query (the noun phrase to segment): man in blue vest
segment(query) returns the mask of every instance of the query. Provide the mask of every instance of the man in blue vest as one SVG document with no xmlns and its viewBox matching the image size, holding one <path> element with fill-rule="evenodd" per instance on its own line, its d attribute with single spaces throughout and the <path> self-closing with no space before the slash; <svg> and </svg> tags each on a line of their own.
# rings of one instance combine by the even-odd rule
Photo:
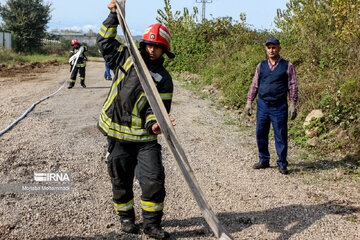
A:
<svg viewBox="0 0 360 240">
<path fill-rule="evenodd" d="M 287 163 L 288 134 L 287 119 L 289 115 L 292 121 L 297 116 L 296 108 L 296 104 L 298 96 L 298 90 L 295 70 L 293 64 L 280 57 L 279 53 L 281 49 L 279 40 L 273 37 L 266 40 L 266 50 L 268 59 L 258 64 L 250 89 L 247 96 L 247 103 L 244 111 L 250 116 L 252 113 L 252 103 L 258 93 L 257 106 L 257 118 L 256 137 L 259 153 L 259 162 L 252 167 L 255 169 L 262 169 L 270 167 L 270 154 L 268 148 L 268 137 L 271 123 L 273 127 L 274 131 L 276 149 L 278 157 L 277 163 L 280 173 L 284 174 L 288 174 Z M 289 92 L 289 96 L 290 106 L 288 107 L 287 97 Z"/>
</svg>

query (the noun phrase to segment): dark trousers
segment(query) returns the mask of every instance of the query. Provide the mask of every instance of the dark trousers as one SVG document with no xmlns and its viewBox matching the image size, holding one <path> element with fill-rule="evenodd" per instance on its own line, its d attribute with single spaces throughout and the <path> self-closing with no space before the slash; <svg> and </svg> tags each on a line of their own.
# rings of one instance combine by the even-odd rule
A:
<svg viewBox="0 0 360 240">
<path fill-rule="evenodd" d="M 85 67 L 76 67 L 75 65 L 73 72 L 71 73 L 70 80 L 71 82 L 75 82 L 76 80 L 77 73 L 79 72 L 81 82 L 82 81 L 86 80 L 85 79 Z"/>
<path fill-rule="evenodd" d="M 288 136 L 287 124 L 288 116 L 288 106 L 286 101 L 282 103 L 274 105 L 265 104 L 267 103 L 258 98 L 257 103 L 257 117 L 256 136 L 259 154 L 259 158 L 260 162 L 270 162 L 270 154 L 268 148 L 268 143 L 270 127 L 270 122 L 272 125 L 274 130 L 275 142 L 276 149 L 278 157 L 277 164 L 280 167 L 286 167 L 288 164 L 287 160 Z"/>
<path fill-rule="evenodd" d="M 165 175 L 161 155 L 161 145 L 155 141 L 147 143 L 123 143 L 110 140 L 109 143 L 108 169 L 112 184 L 114 205 L 119 204 L 125 204 L 133 201 L 133 183 L 136 167 L 136 176 L 139 181 L 142 192 L 141 201 L 152 204 L 163 204 L 165 196 Z M 144 210 L 142 205 L 143 222 L 143 226 L 160 225 L 163 212 L 162 208 L 148 211 Z M 125 210 L 116 211 L 121 218 L 126 218 L 135 219 L 134 211 L 132 207 Z"/>
</svg>

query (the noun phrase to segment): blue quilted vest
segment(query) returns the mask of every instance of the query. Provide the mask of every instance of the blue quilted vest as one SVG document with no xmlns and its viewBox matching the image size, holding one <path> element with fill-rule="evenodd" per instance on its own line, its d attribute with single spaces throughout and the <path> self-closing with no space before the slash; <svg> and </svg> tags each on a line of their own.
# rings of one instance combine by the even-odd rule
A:
<svg viewBox="0 0 360 240">
<path fill-rule="evenodd" d="M 260 99 L 266 103 L 271 105 L 281 103 L 287 100 L 288 84 L 288 76 L 287 72 L 288 66 L 288 61 L 281 59 L 277 67 L 272 71 L 270 71 L 268 60 L 261 62 L 260 71 L 259 85 L 258 94 Z"/>
</svg>

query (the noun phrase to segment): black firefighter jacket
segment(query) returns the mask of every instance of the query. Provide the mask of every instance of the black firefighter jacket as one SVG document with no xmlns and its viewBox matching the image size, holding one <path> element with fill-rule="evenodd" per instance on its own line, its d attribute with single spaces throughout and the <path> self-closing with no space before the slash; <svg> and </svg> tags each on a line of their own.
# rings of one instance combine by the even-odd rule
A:
<svg viewBox="0 0 360 240">
<path fill-rule="evenodd" d="M 116 40 L 118 21 L 115 13 L 110 13 L 108 17 L 103 23 L 97 37 L 97 44 L 105 60 L 114 72 L 115 76 L 109 93 L 106 99 L 101 112 L 98 125 L 101 132 L 105 135 L 115 140 L 123 142 L 147 142 L 156 140 L 157 136 L 151 131 L 151 127 L 156 121 L 155 117 L 143 90 L 133 64 L 134 64 L 128 48 L 120 43 Z M 173 90 L 173 84 L 171 76 L 163 66 L 164 58 L 153 61 L 149 60 L 148 56 L 145 50 L 141 50 L 141 54 L 151 74 L 165 106 L 168 112 L 170 112 Z"/>
<path fill-rule="evenodd" d="M 86 65 L 87 58 L 85 54 L 85 53 L 87 50 L 87 46 L 83 46 L 84 48 L 84 52 L 80 55 L 76 65 L 76 67 L 85 67 Z M 81 44 L 80 46 L 80 43 L 78 48 L 74 48 L 73 46 L 72 52 L 71 50 L 69 54 L 69 58 L 71 57 L 75 54 L 80 50 Z"/>
</svg>

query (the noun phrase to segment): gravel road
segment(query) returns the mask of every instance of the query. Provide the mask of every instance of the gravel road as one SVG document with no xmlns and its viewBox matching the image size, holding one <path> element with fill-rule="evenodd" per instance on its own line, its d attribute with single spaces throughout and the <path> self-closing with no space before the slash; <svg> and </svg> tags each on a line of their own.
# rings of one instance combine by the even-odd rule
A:
<svg viewBox="0 0 360 240">
<path fill-rule="evenodd" d="M 55 96 L 38 105 L 28 116 L 0 138 L 0 186 L 40 185 L 44 183 L 34 181 L 34 173 L 70 173 L 70 182 L 71 192 L 59 193 L 41 193 L 34 191 L 13 192 L 8 189 L 0 192 L 0 239 L 145 239 L 142 235 L 128 235 L 121 232 L 119 221 L 113 210 L 111 187 L 105 164 L 106 140 L 96 128 L 97 119 L 111 83 L 103 79 L 104 63 L 91 61 L 87 66 L 86 89 L 81 88 L 78 80 L 73 89 L 63 89 Z M 254 126 L 236 114 L 219 107 L 209 99 L 204 99 L 184 88 L 181 83 L 176 82 L 174 99 L 172 107 L 172 115 L 176 120 L 176 131 L 189 160 L 200 186 L 213 210 L 234 239 L 360 239 L 360 186 L 346 190 L 349 194 L 343 194 L 310 184 L 305 184 L 302 177 L 297 174 L 281 175 L 275 167 L 263 170 L 254 170 L 250 167 L 257 161 L 257 155 Z M 163 226 L 171 235 L 171 239 L 215 239 L 190 192 L 166 146 L 162 143 L 164 164 L 166 171 L 166 194 Z M 47 72 L 28 72 L 0 77 L 0 130 L 5 128 L 35 102 L 57 90 L 69 75 L 68 65 L 48 67 Z M 142 223 L 139 204 L 140 188 L 136 181 L 135 195 L 137 222 Z"/>
</svg>

